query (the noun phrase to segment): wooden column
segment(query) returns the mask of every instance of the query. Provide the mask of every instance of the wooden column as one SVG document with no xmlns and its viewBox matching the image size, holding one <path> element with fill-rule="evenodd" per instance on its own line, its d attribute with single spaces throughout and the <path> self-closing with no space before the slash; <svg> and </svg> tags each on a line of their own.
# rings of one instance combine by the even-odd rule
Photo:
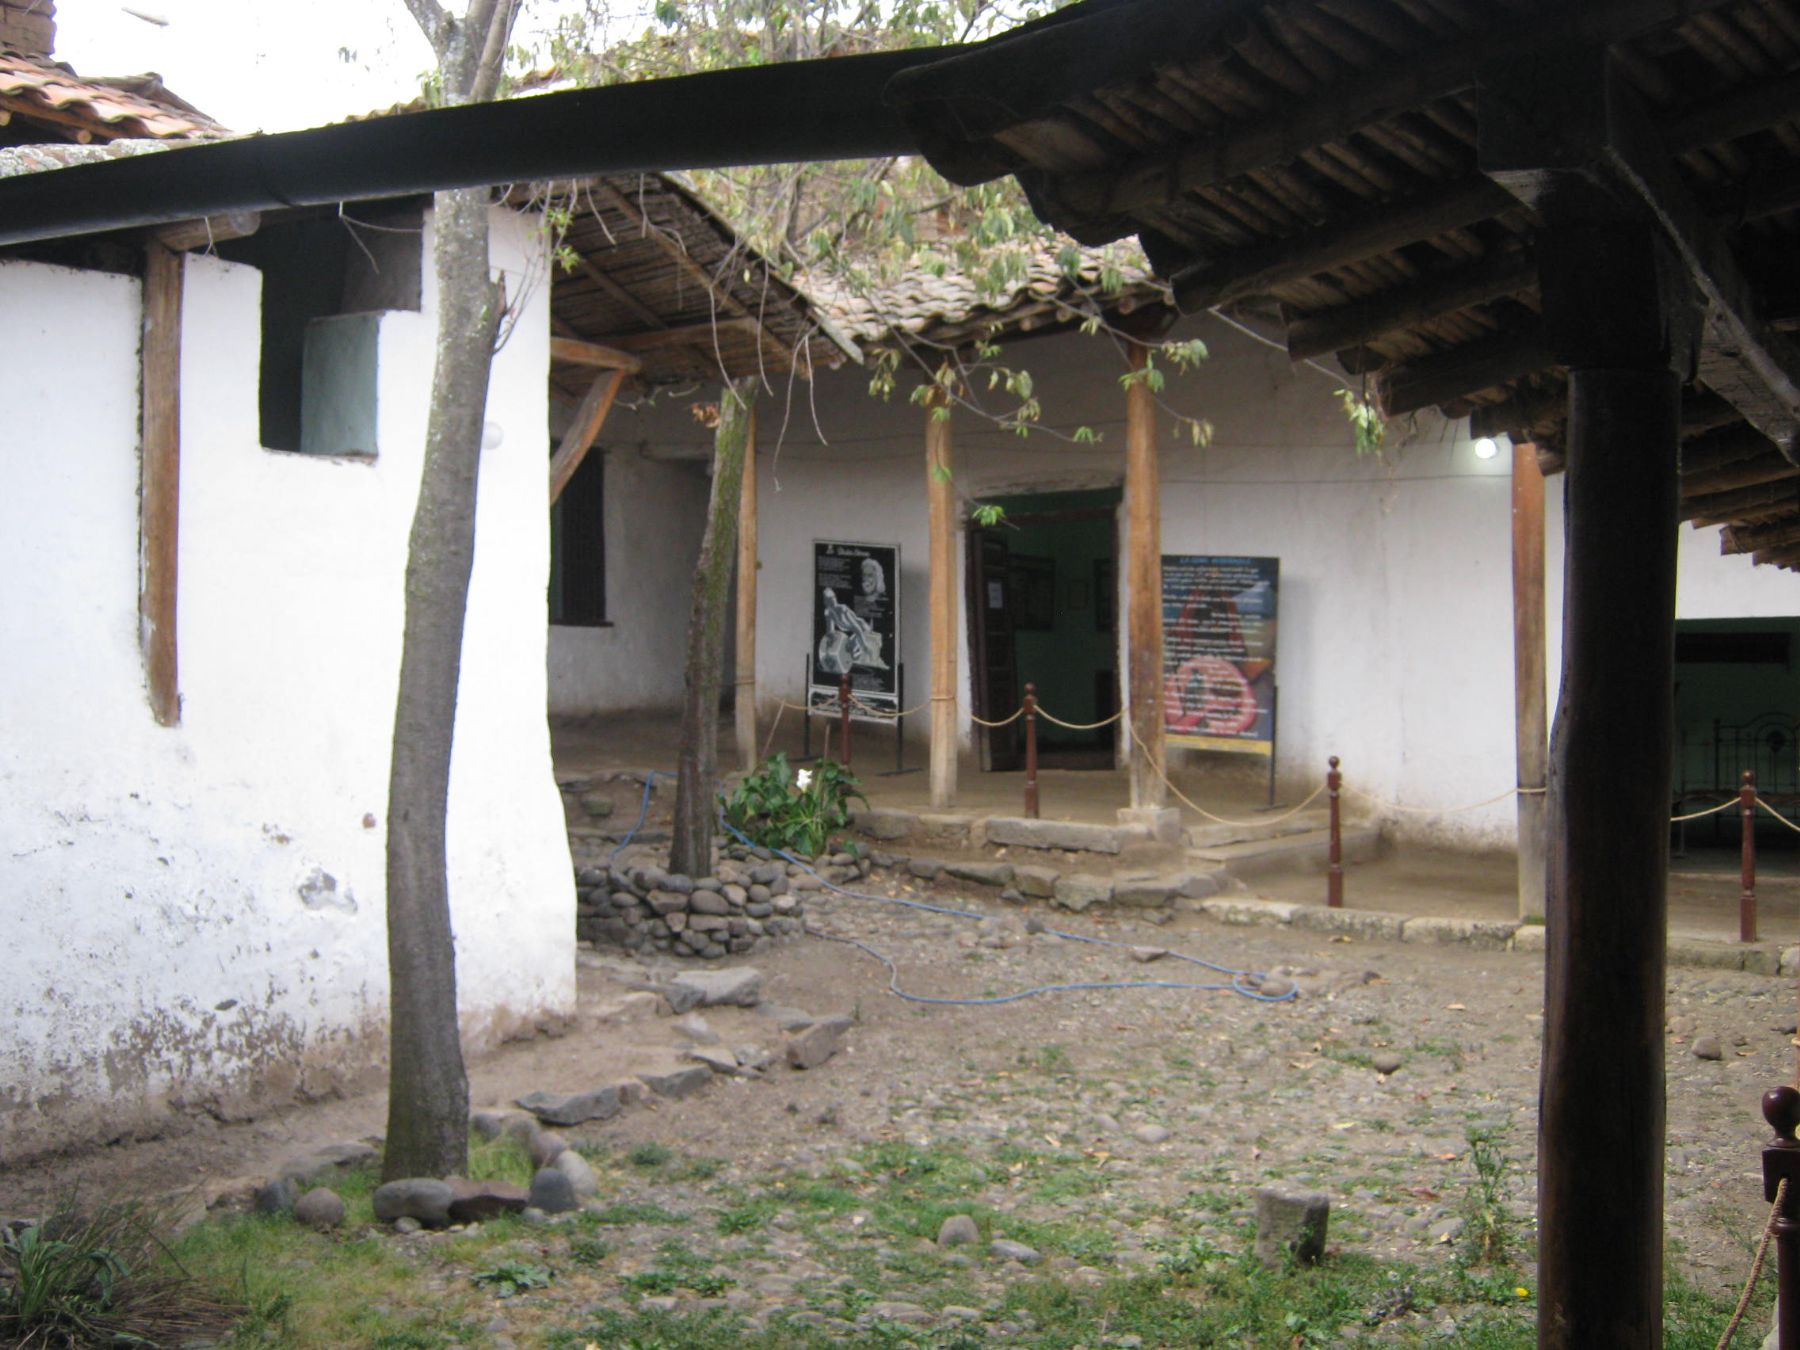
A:
<svg viewBox="0 0 1800 1350">
<path fill-rule="evenodd" d="M 735 686 L 734 706 L 736 742 L 740 770 L 750 771 L 758 761 L 756 640 L 759 559 L 755 409 L 751 409 L 739 506 L 736 589 Z"/>
<path fill-rule="evenodd" d="M 1541 922 L 1545 912 L 1545 793 L 1548 760 L 1545 634 L 1545 585 L 1544 484 L 1534 445 L 1520 441 L 1512 450 L 1512 551 L 1513 573 L 1516 760 L 1518 850 L 1517 854 L 1518 911 L 1520 919 Z"/>
<path fill-rule="evenodd" d="M 152 241 L 145 249 L 141 359 L 142 403 L 140 485 L 140 637 L 151 709 L 158 723 L 171 727 L 181 722 L 177 637 L 180 470 L 180 391 L 184 256 Z"/>
<path fill-rule="evenodd" d="M 1129 714 L 1132 734 L 1129 760 L 1130 804 L 1133 808 L 1160 808 L 1166 804 L 1166 788 L 1155 766 L 1166 763 L 1163 708 L 1163 637 L 1159 469 L 1156 451 L 1154 400 L 1147 382 L 1140 377 L 1127 383 L 1125 497 L 1127 516 L 1127 645 Z M 1149 349 L 1134 341 L 1128 352 L 1133 373 L 1145 371 Z"/>
<path fill-rule="evenodd" d="M 948 399 L 936 389 L 927 400 L 926 457 L 931 674 L 930 733 L 930 795 L 934 808 L 954 806 L 957 788 L 957 645 L 960 610 L 956 583 L 955 492 L 952 474 L 952 428 Z"/>
</svg>

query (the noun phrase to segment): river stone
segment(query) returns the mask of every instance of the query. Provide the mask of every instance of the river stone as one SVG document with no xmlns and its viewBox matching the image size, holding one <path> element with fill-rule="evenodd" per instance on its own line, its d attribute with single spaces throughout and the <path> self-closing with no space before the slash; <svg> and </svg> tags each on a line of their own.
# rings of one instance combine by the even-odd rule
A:
<svg viewBox="0 0 1800 1350">
<path fill-rule="evenodd" d="M 527 1191 L 517 1184 L 496 1180 L 473 1180 L 462 1178 L 450 1178 L 447 1183 L 454 1194 L 447 1211 L 451 1221 L 457 1223 L 483 1222 L 507 1214 L 518 1214 L 526 1207 Z"/>
<path fill-rule="evenodd" d="M 823 1065 L 838 1052 L 852 1021 L 845 1015 L 836 1015 L 815 1022 L 805 1029 L 790 1035 L 786 1045 L 786 1056 L 790 1065 L 796 1069 L 807 1070 Z"/>
<path fill-rule="evenodd" d="M 1723 1047 L 1718 1037 L 1710 1035 L 1704 1035 L 1694 1041 L 1692 1047 L 1692 1053 L 1696 1058 L 1715 1061 L 1723 1059 Z"/>
<path fill-rule="evenodd" d="M 979 1229 L 972 1217 L 967 1215 L 953 1215 L 946 1218 L 941 1225 L 937 1238 L 937 1244 L 941 1247 L 949 1247 L 961 1245 L 972 1245 L 979 1240 Z"/>
<path fill-rule="evenodd" d="M 1266 1266 L 1279 1269 L 1291 1258 L 1296 1265 L 1315 1265 L 1324 1255 L 1330 1207 L 1328 1197 L 1319 1193 L 1288 1195 L 1266 1188 L 1258 1188 L 1255 1193 L 1256 1234 L 1255 1255 Z"/>
<path fill-rule="evenodd" d="M 517 1099 L 517 1104 L 548 1124 L 560 1126 L 573 1126 L 592 1120 L 606 1120 L 618 1114 L 622 1106 L 616 1086 L 606 1086 L 575 1094 L 560 1095 L 539 1091 Z"/>
<path fill-rule="evenodd" d="M 429 1178 L 408 1178 L 388 1182 L 378 1187 L 371 1198 L 376 1220 L 390 1223 L 402 1218 L 413 1218 L 426 1227 L 443 1227 L 449 1222 L 449 1206 L 455 1196 L 451 1188 L 445 1181 Z"/>
<path fill-rule="evenodd" d="M 639 1075 L 652 1092 L 659 1096 L 674 1099 L 686 1098 L 707 1085 L 713 1076 L 712 1071 L 702 1065 L 695 1064 L 680 1067 L 663 1073 L 647 1073 Z"/>
<path fill-rule="evenodd" d="M 534 1174 L 528 1197 L 529 1206 L 540 1210 L 546 1214 L 554 1214 L 572 1211 L 579 1208 L 579 1200 L 570 1177 L 562 1171 L 552 1167 L 541 1168 Z"/>
<path fill-rule="evenodd" d="M 583 1156 L 574 1150 L 564 1150 L 554 1161 L 552 1166 L 568 1178 L 577 1197 L 584 1200 L 596 1195 L 598 1190 L 598 1178 L 591 1166 Z"/>
<path fill-rule="evenodd" d="M 753 1008 L 762 1001 L 763 975 L 752 967 L 733 967 L 726 969 L 681 972 L 675 977 L 670 987 L 688 990 L 698 996 L 696 1001 L 702 1006 L 732 1005 Z"/>
<path fill-rule="evenodd" d="M 998 1259 L 1014 1261 L 1027 1265 L 1034 1264 L 1041 1259 L 1040 1252 L 1026 1244 L 1003 1238 L 993 1240 L 989 1245 L 989 1252 Z"/>
<path fill-rule="evenodd" d="M 550 1165 L 551 1161 L 569 1146 L 565 1138 L 558 1132 L 535 1129 L 525 1139 L 525 1150 L 536 1168 Z"/>
<path fill-rule="evenodd" d="M 294 1216 L 297 1221 L 319 1231 L 328 1231 L 340 1227 L 346 1215 L 346 1204 L 336 1193 L 328 1188 L 320 1187 L 307 1192 L 294 1203 Z"/>
<path fill-rule="evenodd" d="M 953 878 L 987 886 L 1002 887 L 1010 885 L 1014 881 L 1015 869 L 1014 864 L 1003 862 L 982 862 L 954 861 L 944 864 L 944 872 Z"/>
<path fill-rule="evenodd" d="M 697 889 L 690 897 L 688 906 L 690 913 L 720 916 L 728 915 L 731 911 L 731 906 L 723 895 L 710 889 Z"/>
<path fill-rule="evenodd" d="M 282 1214 L 290 1212 L 295 1208 L 296 1200 L 293 1186 L 284 1177 L 258 1187 L 255 1191 L 252 1200 L 252 1211 L 262 1214 Z"/>
<path fill-rule="evenodd" d="M 1390 1075 L 1399 1071 L 1403 1064 L 1402 1056 L 1390 1050 L 1375 1051 L 1371 1057 L 1371 1065 L 1376 1072 L 1383 1075 Z"/>
</svg>

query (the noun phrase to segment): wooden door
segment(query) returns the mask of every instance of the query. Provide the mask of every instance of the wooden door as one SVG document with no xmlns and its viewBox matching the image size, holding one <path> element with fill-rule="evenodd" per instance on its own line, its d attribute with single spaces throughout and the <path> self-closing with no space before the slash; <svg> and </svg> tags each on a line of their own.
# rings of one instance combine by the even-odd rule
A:
<svg viewBox="0 0 1800 1350">
<path fill-rule="evenodd" d="M 1007 542 L 998 532 L 971 526 L 966 531 L 969 542 L 968 558 L 970 637 L 975 714 L 984 720 L 997 721 L 1014 713 L 1020 702 L 1008 575 L 1009 553 Z M 1023 751 L 1020 724 L 1016 721 L 1003 728 L 978 728 L 983 770 L 1016 771 L 1022 767 Z"/>
</svg>

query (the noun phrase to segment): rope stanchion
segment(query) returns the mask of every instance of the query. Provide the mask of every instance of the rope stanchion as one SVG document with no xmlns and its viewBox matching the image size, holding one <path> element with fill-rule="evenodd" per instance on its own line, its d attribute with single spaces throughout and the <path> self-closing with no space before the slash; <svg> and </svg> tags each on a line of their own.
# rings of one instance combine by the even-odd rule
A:
<svg viewBox="0 0 1800 1350">
<path fill-rule="evenodd" d="M 1058 718 L 1039 705 L 1036 709 L 1037 715 L 1058 726 L 1069 730 L 1082 731 L 1101 729 L 1121 720 L 1125 714 L 1122 710 L 1101 721 L 1084 724 L 1071 723 Z"/>
<path fill-rule="evenodd" d="M 1769 1217 L 1756 1250 L 1744 1291 L 1714 1350 L 1727 1350 L 1744 1318 L 1765 1265 L 1768 1250 L 1774 1235 L 1789 1183 L 1785 1176 L 1779 1182 Z"/>
</svg>

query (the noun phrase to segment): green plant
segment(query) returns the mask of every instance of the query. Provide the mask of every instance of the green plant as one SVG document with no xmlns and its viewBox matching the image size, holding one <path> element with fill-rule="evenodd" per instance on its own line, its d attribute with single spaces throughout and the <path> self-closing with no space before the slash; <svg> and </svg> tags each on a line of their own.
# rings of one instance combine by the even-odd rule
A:
<svg viewBox="0 0 1800 1350">
<path fill-rule="evenodd" d="M 569 1243 L 569 1258 L 580 1265 L 597 1265 L 603 1262 L 612 1254 L 613 1244 L 604 1239 L 588 1236 L 577 1236 Z"/>
<path fill-rule="evenodd" d="M 811 857 L 825 852 L 832 834 L 848 825 L 850 801 L 867 802 L 849 768 L 829 759 L 821 759 L 813 768 L 791 772 L 785 754 L 778 752 L 740 782 L 723 804 L 726 823 L 758 845 Z"/>
<path fill-rule="evenodd" d="M 635 1166 L 643 1168 L 655 1168 L 666 1164 L 673 1156 L 673 1151 L 665 1145 L 655 1142 L 646 1142 L 634 1146 L 627 1154 L 627 1161 Z"/>
<path fill-rule="evenodd" d="M 1357 392 L 1340 388 L 1337 392 L 1353 431 L 1357 455 L 1379 454 L 1385 446 L 1386 423 L 1378 406 Z"/>
<path fill-rule="evenodd" d="M 1470 1127 L 1466 1134 L 1476 1178 L 1465 1194 L 1463 1242 L 1467 1261 L 1475 1265 L 1494 1265 L 1507 1262 L 1519 1223 L 1509 1206 L 1507 1192 L 1511 1161 L 1502 1148 L 1505 1132 L 1492 1128 Z"/>
<path fill-rule="evenodd" d="M 553 1274 L 548 1268 L 515 1260 L 507 1260 L 488 1270 L 477 1273 L 471 1277 L 475 1286 L 492 1288 L 498 1297 L 507 1298 L 528 1290 L 547 1288 L 553 1280 Z"/>
</svg>

